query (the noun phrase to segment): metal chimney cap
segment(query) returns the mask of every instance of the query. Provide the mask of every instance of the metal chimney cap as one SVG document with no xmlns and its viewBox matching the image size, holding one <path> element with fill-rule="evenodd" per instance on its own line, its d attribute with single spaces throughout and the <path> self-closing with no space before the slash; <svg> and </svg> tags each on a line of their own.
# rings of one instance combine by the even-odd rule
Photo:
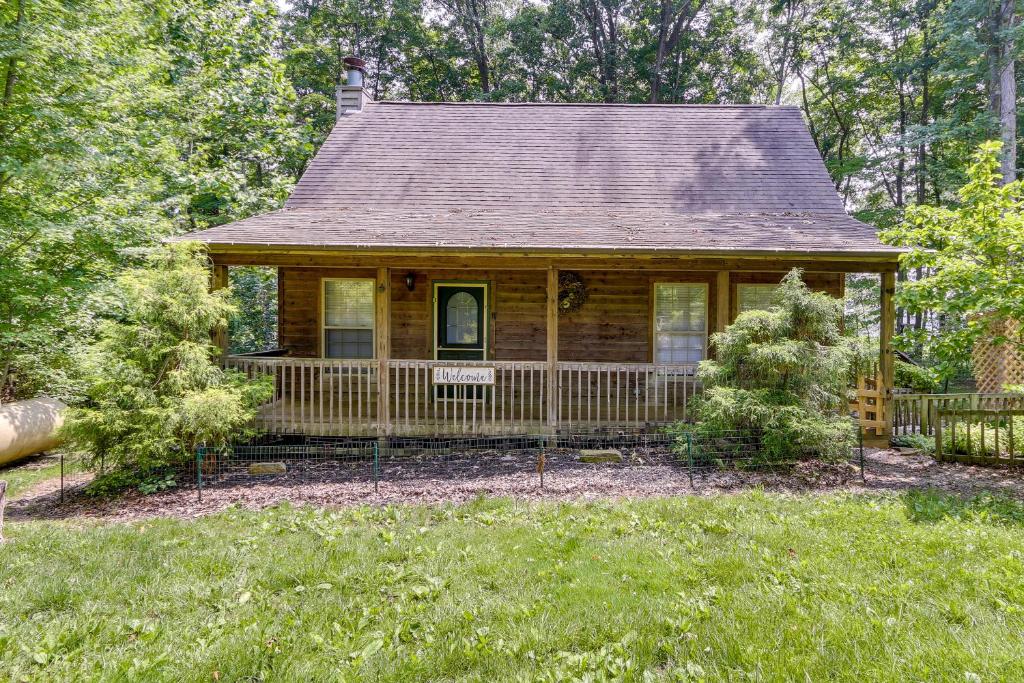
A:
<svg viewBox="0 0 1024 683">
<path fill-rule="evenodd" d="M 343 59 L 343 64 L 350 70 L 357 70 L 364 73 L 366 64 L 365 60 L 352 56 Z"/>
</svg>

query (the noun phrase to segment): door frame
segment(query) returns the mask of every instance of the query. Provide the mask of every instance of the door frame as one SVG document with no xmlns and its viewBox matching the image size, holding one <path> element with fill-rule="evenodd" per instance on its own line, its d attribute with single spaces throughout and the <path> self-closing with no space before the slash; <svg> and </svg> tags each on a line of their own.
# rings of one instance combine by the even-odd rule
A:
<svg viewBox="0 0 1024 683">
<path fill-rule="evenodd" d="M 438 287 L 455 286 L 470 288 L 479 288 L 483 290 L 483 314 L 482 319 L 483 323 L 482 356 L 483 361 L 489 360 L 489 349 L 491 337 L 490 322 L 491 294 L 491 282 L 484 280 L 455 280 L 433 280 L 431 291 L 431 305 L 432 329 L 431 340 L 432 359 L 438 360 L 438 327 L 439 323 L 438 306 Z"/>
</svg>

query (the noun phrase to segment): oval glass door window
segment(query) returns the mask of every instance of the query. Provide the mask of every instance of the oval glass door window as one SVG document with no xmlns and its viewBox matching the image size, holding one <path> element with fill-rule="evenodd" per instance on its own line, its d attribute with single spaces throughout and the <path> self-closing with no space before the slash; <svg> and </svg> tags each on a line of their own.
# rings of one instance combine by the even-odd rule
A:
<svg viewBox="0 0 1024 683">
<path fill-rule="evenodd" d="M 476 298 L 466 291 L 460 291 L 451 296 L 446 307 L 446 343 L 453 345 L 479 344 L 479 306 Z"/>
</svg>

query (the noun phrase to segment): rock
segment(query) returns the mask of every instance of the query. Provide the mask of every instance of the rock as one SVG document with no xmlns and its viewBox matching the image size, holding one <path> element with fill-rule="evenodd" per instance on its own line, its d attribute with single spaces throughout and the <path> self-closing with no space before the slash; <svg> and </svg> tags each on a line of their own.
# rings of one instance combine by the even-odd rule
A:
<svg viewBox="0 0 1024 683">
<path fill-rule="evenodd" d="M 254 463 L 249 466 L 248 471 L 250 475 L 263 475 L 284 474 L 288 470 L 284 462 L 269 462 L 267 463 Z"/>
<path fill-rule="evenodd" d="M 579 461 L 587 463 L 618 463 L 622 462 L 622 455 L 618 450 L 612 449 L 584 449 L 580 451 Z"/>
<path fill-rule="evenodd" d="M 900 455 L 907 456 L 914 456 L 921 455 L 921 450 L 917 448 L 911 447 L 899 447 L 897 449 Z"/>
</svg>

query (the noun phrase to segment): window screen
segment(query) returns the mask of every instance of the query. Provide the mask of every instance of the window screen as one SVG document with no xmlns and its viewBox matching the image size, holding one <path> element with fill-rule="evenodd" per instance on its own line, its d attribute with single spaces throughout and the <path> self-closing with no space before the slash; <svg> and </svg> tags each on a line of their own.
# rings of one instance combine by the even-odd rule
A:
<svg viewBox="0 0 1024 683">
<path fill-rule="evenodd" d="M 702 284 L 657 283 L 655 287 L 655 361 L 661 363 L 686 363 L 697 362 L 704 359 L 707 333 L 707 286 Z"/>
<path fill-rule="evenodd" d="M 363 358 L 374 358 L 374 280 L 364 279 L 333 279 L 324 281 L 324 352 L 326 357 L 358 359 Z"/>
<path fill-rule="evenodd" d="M 737 307 L 738 313 L 754 310 L 766 310 L 770 307 L 772 297 L 778 285 L 762 284 L 741 284 L 737 286 Z"/>
</svg>

